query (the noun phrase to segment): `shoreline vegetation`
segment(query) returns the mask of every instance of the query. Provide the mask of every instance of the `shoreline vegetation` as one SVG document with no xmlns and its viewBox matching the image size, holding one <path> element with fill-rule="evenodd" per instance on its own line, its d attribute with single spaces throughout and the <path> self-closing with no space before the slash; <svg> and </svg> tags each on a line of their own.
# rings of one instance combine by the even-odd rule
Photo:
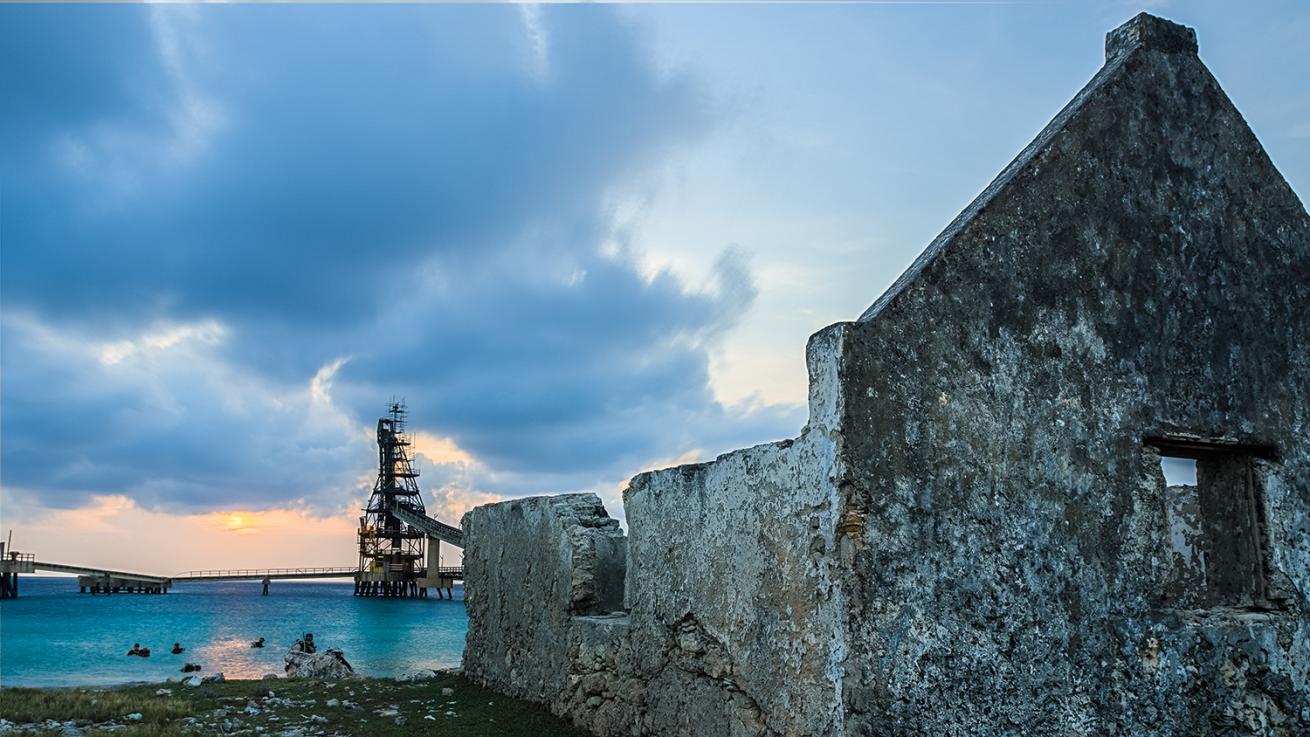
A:
<svg viewBox="0 0 1310 737">
<path fill-rule="evenodd" d="M 414 680 L 388 678 L 223 680 L 188 686 L 176 681 L 108 687 L 0 688 L 0 735 L 59 735 L 63 737 L 162 737 L 178 735 L 254 735 L 270 737 L 320 737 L 354 735 L 397 737 L 422 734 L 456 737 L 582 737 L 582 733 L 539 706 L 505 696 L 473 684 L 457 672 L 441 672 L 430 678 Z"/>
</svg>

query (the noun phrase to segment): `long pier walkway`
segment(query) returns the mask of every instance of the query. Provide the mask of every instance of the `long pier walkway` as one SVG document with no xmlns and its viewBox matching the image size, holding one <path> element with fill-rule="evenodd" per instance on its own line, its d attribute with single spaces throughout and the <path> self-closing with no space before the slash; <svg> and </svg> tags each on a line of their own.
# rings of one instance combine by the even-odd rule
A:
<svg viewBox="0 0 1310 737">
<path fill-rule="evenodd" d="M 18 579 L 20 573 L 33 573 L 40 571 L 76 574 L 82 592 L 99 593 L 165 593 L 170 585 L 169 577 L 77 565 L 38 561 L 34 554 L 11 551 L 0 559 L 0 598 L 15 598 L 18 594 Z"/>
<path fill-rule="evenodd" d="M 175 584 L 208 583 L 247 580 L 294 580 L 332 578 L 354 578 L 359 571 L 355 566 L 245 569 L 218 569 L 189 571 L 171 576 L 164 576 L 94 567 L 39 561 L 34 554 L 14 552 L 3 554 L 3 544 L 0 542 L 0 598 L 15 598 L 18 594 L 18 573 L 30 574 L 38 571 L 77 574 L 79 587 L 83 593 L 165 593 Z M 463 567 L 441 567 L 435 573 L 443 579 L 463 580 Z"/>
<path fill-rule="evenodd" d="M 352 577 L 357 573 L 357 567 L 345 567 L 285 568 L 255 569 L 230 569 L 189 571 L 172 576 L 170 580 L 174 583 L 195 583 L 242 580 L 283 579 L 306 579 Z"/>
</svg>

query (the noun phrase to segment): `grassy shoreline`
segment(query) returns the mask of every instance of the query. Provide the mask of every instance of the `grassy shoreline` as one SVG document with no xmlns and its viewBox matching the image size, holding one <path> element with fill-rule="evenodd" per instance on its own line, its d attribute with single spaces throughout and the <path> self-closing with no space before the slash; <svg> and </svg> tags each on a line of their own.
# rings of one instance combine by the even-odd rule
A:
<svg viewBox="0 0 1310 737">
<path fill-rule="evenodd" d="M 409 681 L 381 678 L 359 678 L 333 681 L 301 679 L 230 680 L 189 686 L 171 682 L 96 688 L 0 688 L 0 733 L 100 737 L 162 737 L 172 735 L 257 735 L 263 737 L 325 737 L 333 735 L 376 735 L 384 737 L 415 735 L 447 735 L 453 737 L 580 737 L 584 734 L 535 705 L 513 699 L 477 686 L 456 673 L 444 673 L 430 679 Z"/>
</svg>

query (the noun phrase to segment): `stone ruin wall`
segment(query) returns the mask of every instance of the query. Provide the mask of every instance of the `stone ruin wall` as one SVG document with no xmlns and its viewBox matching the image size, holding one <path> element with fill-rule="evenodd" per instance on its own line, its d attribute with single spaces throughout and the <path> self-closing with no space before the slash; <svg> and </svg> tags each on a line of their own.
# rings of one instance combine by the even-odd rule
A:
<svg viewBox="0 0 1310 737">
<path fill-rule="evenodd" d="M 630 531 L 631 562 L 627 581 L 635 648 L 642 652 L 664 652 L 664 659 L 642 675 L 649 677 L 647 702 L 648 734 L 701 735 L 823 734 L 836 730 L 841 721 L 840 680 L 846 654 L 841 627 L 844 605 L 834 553 L 840 477 L 840 344 L 820 337 L 808 346 L 811 420 L 797 439 L 725 454 L 715 461 L 643 474 L 634 478 L 624 496 Z"/>
<path fill-rule="evenodd" d="M 847 331 L 845 431 L 852 507 L 864 521 L 848 586 L 847 734 L 929 734 L 978 723 L 1031 735 L 1310 735 L 1310 234 L 1310 217 L 1196 53 L 1190 30 L 1155 20 L 1125 46 L 1111 33 L 1105 68 L 891 291 Z M 1248 456 L 1260 510 L 1265 601 L 1242 594 L 1168 596 L 1180 579 L 1156 440 L 1193 441 L 1214 452 Z M 1216 517 L 1204 533 L 1221 545 L 1251 532 Z M 1191 571 L 1193 581 L 1223 573 Z"/>
<path fill-rule="evenodd" d="M 842 602 L 832 557 L 836 525 L 840 400 L 838 365 L 840 346 L 817 335 L 809 350 L 812 419 L 799 438 L 729 453 L 716 461 L 647 473 L 634 478 L 624 496 L 630 528 L 626 556 L 613 556 L 602 566 L 574 552 L 598 538 L 618 548 L 622 536 L 594 494 L 579 494 L 523 499 L 475 508 L 463 520 L 469 620 L 464 666 L 469 678 L 512 695 L 537 701 L 598 735 L 652 734 L 690 737 L 836 733 L 841 722 L 840 683 L 845 647 L 841 637 Z M 622 570 L 627 561 L 625 606 L 592 606 L 588 598 L 569 600 L 568 591 L 587 590 L 590 577 Z"/>
<path fill-rule="evenodd" d="M 465 598 L 470 624 L 463 664 L 468 676 L 513 696 L 541 703 L 557 701 L 567 688 L 577 644 L 570 643 L 574 624 L 579 618 L 622 611 L 626 540 L 616 520 L 610 519 L 594 494 L 571 494 L 548 497 L 536 497 L 480 507 L 466 514 L 462 521 L 466 544 L 464 563 L 466 577 Z"/>
<path fill-rule="evenodd" d="M 1110 36 L 1106 67 L 862 320 L 828 327 L 809 342 L 810 422 L 797 439 L 731 453 L 712 462 L 639 475 L 624 494 L 630 533 L 627 541 L 591 494 L 521 500 L 475 509 L 464 518 L 470 623 L 464 666 L 472 679 L 542 704 L 598 735 L 1257 735 L 1301 737 L 1310 725 L 1310 218 L 1176 26 L 1140 17 Z M 1189 520 L 1181 549 L 1171 497 L 1160 470 L 1160 455 L 1177 447 L 1203 448 L 1207 458 L 1239 458 L 1255 490 L 1247 529 L 1232 506 Z M 1230 548 L 1245 538 L 1259 539 L 1257 572 L 1198 569 L 1192 545 L 1248 563 Z M 614 583 L 625 576 L 622 606 Z"/>
</svg>

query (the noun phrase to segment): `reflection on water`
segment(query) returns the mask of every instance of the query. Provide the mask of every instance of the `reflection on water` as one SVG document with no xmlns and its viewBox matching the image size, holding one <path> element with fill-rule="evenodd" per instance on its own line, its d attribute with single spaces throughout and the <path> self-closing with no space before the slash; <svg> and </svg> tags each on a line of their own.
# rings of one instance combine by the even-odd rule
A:
<svg viewBox="0 0 1310 737">
<path fill-rule="evenodd" d="M 249 640 L 243 639 L 226 638 L 203 646 L 196 651 L 196 660 L 189 662 L 210 663 L 220 663 L 222 672 L 229 678 L 259 678 L 270 672 L 278 672 L 281 668 L 281 657 L 286 648 L 278 647 L 251 648 Z"/>
<path fill-rule="evenodd" d="M 312 632 L 321 648 L 340 647 L 357 672 L 373 675 L 392 675 L 419 669 L 457 666 L 460 662 L 467 622 L 460 587 L 454 601 L 433 598 L 395 600 L 353 597 L 351 583 L 275 582 L 271 596 L 260 596 L 258 582 L 180 585 L 167 595 L 85 595 L 77 593 L 75 579 L 23 577 L 19 599 L 0 604 L 0 685 L 92 685 L 180 678 L 184 661 L 202 664 L 202 676 L 221 671 L 228 678 L 257 678 L 270 673 L 282 673 L 284 652 L 305 632 Z M 123 656 L 135 641 L 154 651 L 149 659 Z M 175 640 L 187 649 L 181 656 L 168 653 Z M 262 636 L 267 640 L 265 648 L 250 648 L 250 642 Z"/>
</svg>

